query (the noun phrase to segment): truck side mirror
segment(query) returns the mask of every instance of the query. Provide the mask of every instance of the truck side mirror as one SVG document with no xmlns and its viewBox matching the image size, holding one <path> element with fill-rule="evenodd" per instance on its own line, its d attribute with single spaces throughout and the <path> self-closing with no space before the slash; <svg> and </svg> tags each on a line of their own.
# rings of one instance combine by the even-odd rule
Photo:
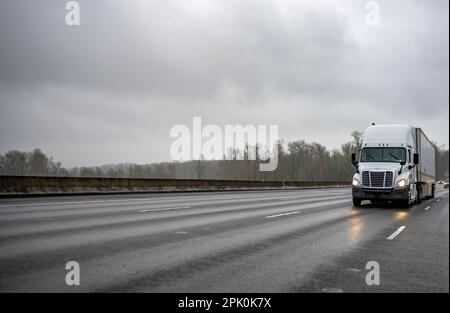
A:
<svg viewBox="0 0 450 313">
<path fill-rule="evenodd" d="M 401 165 L 400 169 L 398 173 L 400 175 L 402 172 L 403 167 L 406 163 L 406 161 L 405 160 L 401 160 L 400 165 Z"/>
<path fill-rule="evenodd" d="M 356 159 L 356 153 L 352 153 L 351 156 L 351 160 L 352 164 L 356 166 L 358 163 L 358 161 Z"/>
<path fill-rule="evenodd" d="M 419 155 L 418 153 L 414 153 L 413 157 L 413 161 L 414 165 L 420 164 L 419 163 Z"/>
</svg>

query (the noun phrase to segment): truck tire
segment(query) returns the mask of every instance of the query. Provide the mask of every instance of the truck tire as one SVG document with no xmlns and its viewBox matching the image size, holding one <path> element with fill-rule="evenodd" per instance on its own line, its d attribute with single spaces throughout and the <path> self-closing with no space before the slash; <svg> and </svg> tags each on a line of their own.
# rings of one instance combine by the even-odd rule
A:
<svg viewBox="0 0 450 313">
<path fill-rule="evenodd" d="M 361 205 L 362 199 L 353 197 L 353 205 L 356 207 L 360 207 Z"/>
<path fill-rule="evenodd" d="M 403 208 L 407 208 L 408 210 L 411 206 L 411 203 L 409 199 L 404 199 L 406 200 L 400 200 L 400 206 Z"/>
<path fill-rule="evenodd" d="M 417 196 L 416 203 L 418 204 L 422 203 L 422 186 L 419 184 L 415 185 L 417 186 Z"/>
</svg>

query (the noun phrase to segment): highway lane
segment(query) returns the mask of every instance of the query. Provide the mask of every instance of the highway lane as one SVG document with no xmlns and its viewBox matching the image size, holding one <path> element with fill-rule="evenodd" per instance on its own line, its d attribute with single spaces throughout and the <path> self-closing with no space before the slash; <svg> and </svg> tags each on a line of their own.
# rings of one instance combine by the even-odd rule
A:
<svg viewBox="0 0 450 313">
<path fill-rule="evenodd" d="M 449 291 L 449 218 L 448 190 L 439 190 L 436 199 L 429 200 L 408 210 L 393 206 L 385 207 L 369 204 L 357 209 L 351 205 L 351 190 L 347 188 L 322 188 L 282 191 L 215 192 L 63 197 L 10 199 L 0 199 L 0 292 L 7 292 L 60 292 L 315 292 Z M 67 261 L 78 261 L 81 268 L 81 286 L 66 286 L 65 281 Z M 370 261 L 376 261 L 380 264 L 381 283 L 378 287 L 365 284 L 366 263 Z M 387 238 L 404 226 L 391 240 Z"/>
</svg>

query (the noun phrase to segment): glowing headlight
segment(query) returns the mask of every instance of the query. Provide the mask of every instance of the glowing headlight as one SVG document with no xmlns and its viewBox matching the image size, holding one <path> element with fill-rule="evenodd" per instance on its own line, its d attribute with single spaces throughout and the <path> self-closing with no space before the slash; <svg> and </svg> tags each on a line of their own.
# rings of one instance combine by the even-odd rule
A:
<svg viewBox="0 0 450 313">
<path fill-rule="evenodd" d="M 354 178 L 353 177 L 352 186 L 357 187 L 361 185 L 358 179 Z"/>
<path fill-rule="evenodd" d="M 404 179 L 399 180 L 396 184 L 395 183 L 396 187 L 405 187 L 407 185 L 407 181 Z"/>
</svg>

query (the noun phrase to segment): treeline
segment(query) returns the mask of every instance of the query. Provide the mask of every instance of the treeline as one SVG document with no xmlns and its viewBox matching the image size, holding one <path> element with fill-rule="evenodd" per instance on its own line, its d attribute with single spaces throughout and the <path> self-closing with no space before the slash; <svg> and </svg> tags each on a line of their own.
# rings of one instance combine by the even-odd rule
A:
<svg viewBox="0 0 450 313">
<path fill-rule="evenodd" d="M 353 141 L 344 144 L 338 149 L 330 151 L 318 143 L 308 143 L 302 140 L 285 143 L 281 141 L 278 145 L 278 166 L 276 170 L 271 172 L 261 172 L 259 168 L 260 160 L 248 160 L 246 151 L 231 151 L 232 155 L 243 155 L 243 161 L 236 157 L 231 160 L 197 160 L 185 162 L 172 162 L 145 164 L 116 164 L 91 167 L 84 167 L 64 168 L 61 163 L 54 160 L 38 149 L 31 152 L 10 151 L 0 156 L 0 175 L 64 176 L 81 177 L 158 178 L 198 179 L 266 180 L 285 181 L 341 181 L 350 180 L 354 172 L 354 168 L 350 161 L 350 156 L 353 151 L 357 151 L 360 147 L 361 133 L 357 131 L 352 133 Z M 436 172 L 438 181 L 444 179 L 448 176 L 449 155 L 448 151 L 436 145 Z"/>
</svg>

